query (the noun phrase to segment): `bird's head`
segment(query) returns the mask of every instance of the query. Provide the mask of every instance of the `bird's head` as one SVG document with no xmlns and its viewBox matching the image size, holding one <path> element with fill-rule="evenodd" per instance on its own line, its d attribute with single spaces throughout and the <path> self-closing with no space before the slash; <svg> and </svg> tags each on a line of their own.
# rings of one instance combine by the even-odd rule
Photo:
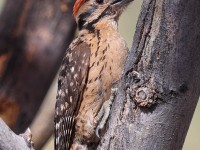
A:
<svg viewBox="0 0 200 150">
<path fill-rule="evenodd" d="M 82 29 L 83 27 L 90 26 L 97 23 L 102 20 L 112 20 L 117 21 L 119 17 L 123 11 L 128 5 L 129 3 L 133 1 L 134 0 L 77 0 L 75 3 L 73 10 L 73 13 L 75 17 L 76 21 L 78 25 L 79 29 Z"/>
</svg>

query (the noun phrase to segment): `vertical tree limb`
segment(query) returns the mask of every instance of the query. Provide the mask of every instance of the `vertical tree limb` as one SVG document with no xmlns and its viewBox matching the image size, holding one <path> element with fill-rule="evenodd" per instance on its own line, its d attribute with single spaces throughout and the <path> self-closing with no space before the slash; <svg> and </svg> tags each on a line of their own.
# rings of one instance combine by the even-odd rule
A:
<svg viewBox="0 0 200 150">
<path fill-rule="evenodd" d="M 58 69 L 66 48 L 73 38 L 76 26 L 72 15 L 72 8 L 74 1 L 67 1 L 63 0 L 59 1 L 49 0 L 18 0 L 14 2 L 11 0 L 7 0 L 5 4 L 4 8 L 0 17 L 0 61 L 0 115 L 6 122 L 9 125 L 18 133 L 24 131 L 29 126 L 33 119 Z"/>
<path fill-rule="evenodd" d="M 190 124 L 200 93 L 200 82 L 198 79 L 200 75 L 200 25 L 200 20 L 199 16 L 200 12 L 200 2 L 193 0 L 172 1 L 168 0 L 145 0 L 143 3 L 134 38 L 133 45 L 126 64 L 125 73 L 119 87 L 119 92 L 113 105 L 112 112 L 108 124 L 108 128 L 106 133 L 102 139 L 98 149 L 108 149 L 112 150 L 125 149 L 138 149 L 143 150 L 150 149 L 159 150 L 163 149 L 168 150 L 173 150 L 182 149 L 186 134 Z"/>
<path fill-rule="evenodd" d="M 49 94 L 45 98 L 38 111 L 37 114 L 34 119 L 30 127 L 30 129 L 33 135 L 34 147 L 36 149 L 41 149 L 52 134 L 54 130 L 54 113 L 55 103 L 56 95 L 55 97 L 57 90 L 57 86 L 55 86 L 53 85 L 48 92 Z M 56 80 L 57 82 L 57 77 Z"/>
</svg>

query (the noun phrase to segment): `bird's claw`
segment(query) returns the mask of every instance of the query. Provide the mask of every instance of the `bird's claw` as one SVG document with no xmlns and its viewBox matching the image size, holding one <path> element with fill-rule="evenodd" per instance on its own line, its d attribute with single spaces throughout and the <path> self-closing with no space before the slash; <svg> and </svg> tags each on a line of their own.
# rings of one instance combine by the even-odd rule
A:
<svg viewBox="0 0 200 150">
<path fill-rule="evenodd" d="M 97 137 L 100 138 L 99 134 L 99 130 L 103 129 L 103 128 L 105 125 L 110 113 L 111 106 L 116 94 L 117 90 L 117 88 L 112 88 L 111 91 L 111 95 L 109 99 L 110 100 L 105 101 L 98 114 L 97 117 L 98 122 L 98 126 L 96 128 L 95 132 Z"/>
<path fill-rule="evenodd" d="M 99 134 L 99 131 L 100 127 L 99 129 L 98 125 L 95 131 L 96 136 L 99 138 L 100 138 Z"/>
</svg>

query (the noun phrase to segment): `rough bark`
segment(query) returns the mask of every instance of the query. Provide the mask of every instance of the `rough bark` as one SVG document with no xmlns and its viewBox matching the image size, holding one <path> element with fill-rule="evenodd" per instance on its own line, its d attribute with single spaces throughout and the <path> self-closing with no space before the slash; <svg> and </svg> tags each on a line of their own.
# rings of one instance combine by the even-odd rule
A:
<svg viewBox="0 0 200 150">
<path fill-rule="evenodd" d="M 118 93 L 114 102 L 111 113 L 106 132 L 99 145 L 98 149 L 107 150 L 118 150 L 122 149 L 129 150 L 181 150 L 199 97 L 200 91 L 200 40 L 200 1 L 194 0 L 179 0 L 175 1 L 167 0 L 144 0 L 137 25 L 133 43 L 125 68 L 125 72 L 119 87 Z"/>
<path fill-rule="evenodd" d="M 51 0 L 16 0 L 14 3 L 13 0 L 7 0 L 1 15 L 0 16 L 0 61 L 0 115 L 9 126 L 13 127 L 13 130 L 18 133 L 23 132 L 30 124 L 34 118 L 51 83 L 58 69 L 66 48 L 73 38 L 76 27 L 72 14 L 72 8 L 74 1 L 58 0 L 59 1 Z"/>
<path fill-rule="evenodd" d="M 3 150 L 19 149 L 28 150 L 34 150 L 33 148 L 29 147 L 28 146 L 28 145 L 23 137 L 21 136 L 16 135 L 14 132 L 12 132 L 10 128 L 5 124 L 1 118 L 0 119 L 0 149 Z"/>
</svg>

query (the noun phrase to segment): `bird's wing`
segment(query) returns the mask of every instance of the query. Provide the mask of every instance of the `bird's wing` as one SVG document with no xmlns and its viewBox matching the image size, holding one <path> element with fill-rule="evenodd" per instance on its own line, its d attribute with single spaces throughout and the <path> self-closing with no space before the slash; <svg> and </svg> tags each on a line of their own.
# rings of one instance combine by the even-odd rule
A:
<svg viewBox="0 0 200 150">
<path fill-rule="evenodd" d="M 72 133 L 74 129 L 74 120 L 78 112 L 82 98 L 84 89 L 87 81 L 89 68 L 90 56 L 90 47 L 85 42 L 79 41 L 75 44 L 77 46 L 68 49 L 62 63 L 58 81 L 58 90 L 56 99 L 55 114 L 55 142 L 54 140 L 56 150 L 67 150 L 70 148 L 72 137 Z"/>
</svg>

